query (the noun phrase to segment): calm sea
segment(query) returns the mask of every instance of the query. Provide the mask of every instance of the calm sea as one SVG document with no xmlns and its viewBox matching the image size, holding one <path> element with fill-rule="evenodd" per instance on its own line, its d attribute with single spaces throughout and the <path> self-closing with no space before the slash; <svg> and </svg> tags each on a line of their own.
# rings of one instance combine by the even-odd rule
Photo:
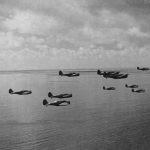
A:
<svg viewBox="0 0 150 150">
<path fill-rule="evenodd" d="M 3 150 L 149 150 L 150 148 L 150 71 L 142 72 L 135 69 L 123 69 L 119 71 L 130 73 L 129 78 L 120 80 L 106 79 L 97 75 L 96 70 L 92 70 L 77 70 L 82 74 L 78 77 L 71 78 L 58 76 L 58 70 L 26 71 L 10 71 L 0 72 L 0 149 Z M 52 106 L 46 107 L 42 105 L 43 98 L 51 102 L 55 99 L 48 98 L 48 92 L 52 92 L 54 95 L 64 93 L 72 93 L 73 97 L 69 99 L 72 103 L 67 106 L 58 106 L 60 107 Z M 140 88 L 143 88 L 147 91 L 144 93 L 134 93 L 129 89 L 125 87 L 125 84 L 138 84 Z M 32 95 L 11 95 L 7 92 L 11 87 L 14 91 L 25 90 L 32 90 Z M 117 89 L 113 91 L 107 91 L 102 89 L 103 86 L 113 86 Z"/>
</svg>

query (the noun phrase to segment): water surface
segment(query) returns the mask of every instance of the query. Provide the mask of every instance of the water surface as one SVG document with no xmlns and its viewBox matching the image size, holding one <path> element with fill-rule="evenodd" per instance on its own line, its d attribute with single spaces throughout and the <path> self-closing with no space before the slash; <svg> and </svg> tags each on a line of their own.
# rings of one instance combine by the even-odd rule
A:
<svg viewBox="0 0 150 150">
<path fill-rule="evenodd" d="M 96 74 L 96 70 L 92 70 L 77 70 L 82 74 L 78 77 L 72 78 L 58 76 L 58 70 L 50 70 L 34 71 L 30 70 L 26 71 L 12 71 L 0 72 L 0 93 L 1 91 L 0 100 L 0 149 L 7 150 L 26 150 L 30 149 L 39 150 L 98 150 L 146 150 L 150 149 L 150 91 L 150 72 L 148 71 L 144 72 L 133 69 L 123 69 L 119 71 L 130 73 L 129 78 L 120 80 L 109 79 L 105 79 Z M 71 105 L 59 107 L 52 106 L 46 107 L 42 106 L 42 101 L 45 97 L 50 102 L 54 100 L 47 97 L 48 92 L 51 92 L 55 94 L 66 93 L 72 93 L 74 97 L 70 98 Z M 132 93 L 130 89 L 125 88 L 125 83 L 130 84 L 138 84 L 142 88 L 146 89 L 146 93 Z M 32 95 L 11 95 L 8 93 L 9 87 L 16 91 L 25 89 L 32 90 Z M 112 86 L 116 87 L 116 91 L 106 91 L 101 88 L 104 86 Z M 66 70 L 68 73 L 70 70 Z"/>
</svg>

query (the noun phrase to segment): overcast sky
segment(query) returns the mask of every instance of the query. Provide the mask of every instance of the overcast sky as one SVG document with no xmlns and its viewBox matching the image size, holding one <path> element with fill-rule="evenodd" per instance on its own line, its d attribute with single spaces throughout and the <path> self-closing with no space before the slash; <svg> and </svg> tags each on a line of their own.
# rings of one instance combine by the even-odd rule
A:
<svg viewBox="0 0 150 150">
<path fill-rule="evenodd" d="M 119 67 L 150 66 L 150 0 L 0 0 L 0 70 L 9 69 L 44 69 L 67 68 L 89 68 L 112 67 Z"/>
</svg>

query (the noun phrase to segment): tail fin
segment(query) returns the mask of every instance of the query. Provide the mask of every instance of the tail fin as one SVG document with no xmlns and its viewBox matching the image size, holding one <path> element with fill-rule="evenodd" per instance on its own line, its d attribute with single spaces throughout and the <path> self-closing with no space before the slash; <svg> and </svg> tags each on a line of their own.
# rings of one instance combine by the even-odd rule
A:
<svg viewBox="0 0 150 150">
<path fill-rule="evenodd" d="M 102 75 L 102 72 L 99 70 L 97 70 L 97 74 Z"/>
<path fill-rule="evenodd" d="M 133 88 L 132 91 L 133 92 L 135 92 Z"/>
<path fill-rule="evenodd" d="M 52 98 L 53 96 L 53 95 L 50 91 L 48 94 L 48 97 Z"/>
<path fill-rule="evenodd" d="M 138 70 L 141 68 L 137 67 L 137 71 Z"/>
<path fill-rule="evenodd" d="M 9 89 L 9 93 L 12 94 L 13 92 L 13 90 L 11 89 Z"/>
<path fill-rule="evenodd" d="M 104 85 L 103 88 L 104 91 L 106 89 Z"/>
<path fill-rule="evenodd" d="M 46 106 L 48 105 L 48 102 L 45 98 L 43 101 L 43 105 Z"/>
<path fill-rule="evenodd" d="M 68 104 L 70 104 L 70 101 L 67 101 Z"/>
<path fill-rule="evenodd" d="M 60 69 L 59 74 L 61 77 L 63 74 L 63 73 Z"/>
<path fill-rule="evenodd" d="M 126 85 L 125 83 L 125 87 L 128 87 L 127 83 Z"/>
</svg>

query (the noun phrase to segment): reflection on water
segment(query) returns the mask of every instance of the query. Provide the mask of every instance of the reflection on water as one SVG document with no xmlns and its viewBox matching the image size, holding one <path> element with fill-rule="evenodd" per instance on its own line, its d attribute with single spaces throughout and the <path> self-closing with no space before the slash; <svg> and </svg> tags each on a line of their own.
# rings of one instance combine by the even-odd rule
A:
<svg viewBox="0 0 150 150">
<path fill-rule="evenodd" d="M 149 72 L 138 72 L 135 70 L 128 70 L 124 69 L 123 72 L 131 73 L 127 79 L 119 80 L 105 79 L 97 75 L 95 71 L 80 70 L 81 76 L 75 78 L 59 77 L 57 73 L 59 71 L 48 71 L 39 73 L 34 71 L 14 73 L 6 72 L 0 75 L 0 123 L 0 149 L 7 150 L 26 150 L 31 149 L 42 150 L 71 150 L 79 150 L 77 149 L 86 150 L 100 149 L 103 150 L 148 150 L 150 146 L 149 142 L 150 138 L 150 80 Z M 54 106 L 44 107 L 41 102 L 46 98 L 50 103 L 54 100 L 47 97 L 48 91 L 56 94 L 65 93 L 71 93 L 74 95 L 69 99 L 72 104 L 64 107 L 56 107 Z M 144 93 L 132 93 L 130 89 L 126 88 L 124 84 L 138 84 L 140 88 L 143 88 L 147 91 Z M 10 87 L 16 91 L 21 90 L 32 90 L 32 95 L 11 95 L 7 92 Z M 107 91 L 102 89 L 103 86 L 112 86 L 117 88 L 113 91 Z"/>
</svg>

